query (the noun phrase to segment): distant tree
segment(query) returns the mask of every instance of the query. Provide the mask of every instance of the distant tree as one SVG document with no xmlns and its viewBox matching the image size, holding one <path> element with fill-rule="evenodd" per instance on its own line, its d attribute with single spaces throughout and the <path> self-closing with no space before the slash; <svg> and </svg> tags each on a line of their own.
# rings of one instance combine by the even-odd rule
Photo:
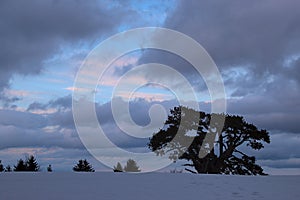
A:
<svg viewBox="0 0 300 200">
<path fill-rule="evenodd" d="M 19 171 L 26 171 L 27 169 L 26 163 L 25 163 L 23 159 L 20 159 L 17 164 L 17 165 L 14 166 L 14 171 L 18 172 Z"/>
<path fill-rule="evenodd" d="M 52 172 L 53 170 L 52 171 L 52 166 L 49 164 L 47 168 L 47 172 Z"/>
<path fill-rule="evenodd" d="M 31 157 L 30 155 L 28 159 L 27 157 L 26 164 L 26 171 L 29 171 L 36 172 L 40 170 L 40 167 L 37 162 L 33 155 L 31 155 Z"/>
<path fill-rule="evenodd" d="M 127 172 L 139 172 L 141 171 L 137 165 L 136 161 L 132 160 L 134 159 L 129 159 L 127 162 L 126 166 L 124 167 L 124 171 Z"/>
<path fill-rule="evenodd" d="M 120 163 L 118 162 L 116 167 L 115 165 L 113 171 L 116 172 L 123 172 L 123 169 Z"/>
<path fill-rule="evenodd" d="M 7 165 L 5 169 L 5 172 L 12 172 L 11 166 L 9 165 Z"/>
<path fill-rule="evenodd" d="M 148 145 L 150 149 L 158 155 L 163 155 L 168 153 L 171 160 L 175 161 L 179 159 L 191 161 L 183 166 L 194 168 L 196 171 L 186 168 L 187 171 L 195 173 L 224 174 L 255 175 L 265 175 L 262 168 L 257 164 L 254 156 L 247 155 L 240 147 L 258 150 L 264 148 L 264 143 L 270 143 L 269 133 L 265 130 L 260 130 L 255 126 L 246 122 L 243 117 L 234 115 L 216 114 L 208 114 L 204 112 L 199 112 L 185 107 L 179 106 L 171 110 L 171 113 L 165 123 L 165 128 L 160 130 L 152 136 Z M 211 124 L 213 116 L 216 119 L 225 119 L 224 125 L 222 131 L 217 132 L 218 120 Z M 207 137 L 215 139 L 211 142 L 204 139 Z M 195 133 L 193 135 L 187 134 L 191 132 Z M 191 141 L 191 143 L 187 142 L 185 141 Z"/>
<path fill-rule="evenodd" d="M 33 155 L 30 155 L 27 159 L 26 157 L 26 161 L 25 161 L 22 159 L 19 160 L 17 164 L 17 165 L 14 166 L 14 171 L 25 171 L 36 172 L 40 170 L 40 167 L 35 158 Z"/>
<path fill-rule="evenodd" d="M 0 161 L 0 172 L 3 172 L 4 170 L 4 169 L 1 159 Z"/>
<path fill-rule="evenodd" d="M 73 171 L 80 172 L 93 172 L 95 171 L 90 163 L 87 163 L 89 162 L 85 159 L 86 160 L 79 160 L 77 164 L 73 167 Z"/>
</svg>

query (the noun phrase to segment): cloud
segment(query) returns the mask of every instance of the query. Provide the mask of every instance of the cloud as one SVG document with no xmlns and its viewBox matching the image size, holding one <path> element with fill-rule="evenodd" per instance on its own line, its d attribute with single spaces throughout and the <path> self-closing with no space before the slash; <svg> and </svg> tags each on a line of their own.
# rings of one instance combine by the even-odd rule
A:
<svg viewBox="0 0 300 200">
<path fill-rule="evenodd" d="M 295 82 L 287 80 L 283 77 L 281 77 L 264 87 L 259 88 L 254 92 L 238 98 L 232 98 L 228 100 L 228 112 L 236 114 L 244 115 L 247 119 L 260 127 L 265 128 L 269 130 L 276 130 L 284 132 L 290 132 L 299 133 L 299 124 L 296 122 L 300 120 L 299 115 L 300 109 L 300 105 L 298 100 L 300 97 L 299 89 Z"/>
<path fill-rule="evenodd" d="M 24 75 L 40 73 L 43 69 L 44 62 L 60 52 L 62 47 L 75 45 L 86 42 L 90 43 L 116 30 L 121 23 L 129 17 L 136 14 L 128 9 L 117 9 L 113 7 L 110 8 L 104 3 L 95 0 L 87 1 L 80 0 L 76 1 L 71 0 L 61 1 L 50 0 L 42 1 L 34 0 L 29 2 L 5 0 L 1 1 L 0 12 L 0 24 L 1 36 L 0 41 L 1 45 L 0 54 L 0 90 L 9 86 L 9 81 L 14 73 Z"/>
<path fill-rule="evenodd" d="M 0 110 L 0 124 L 7 126 L 16 126 L 20 128 L 29 129 L 35 129 L 44 127 L 47 123 L 47 119 L 43 116 L 31 113 L 17 111 L 11 110 Z"/>
<path fill-rule="evenodd" d="M 53 137 L 55 135 L 63 138 L 67 132 L 67 137 L 61 140 L 66 143 L 66 147 L 69 147 L 68 141 L 68 137 L 79 139 L 76 131 L 71 108 L 72 104 L 72 99 L 71 94 L 57 99 L 52 100 L 45 104 L 37 102 L 32 103 L 28 108 L 26 112 L 14 111 L 5 111 L 10 112 L 14 114 L 2 121 L 4 125 L 13 127 L 18 129 L 22 126 L 25 130 L 30 128 L 33 131 L 39 132 L 40 130 L 41 138 L 48 140 L 49 131 Z M 112 114 L 111 105 L 111 101 L 104 104 L 95 103 L 97 117 L 101 126 L 109 139 L 119 147 L 129 149 L 141 147 L 147 148 L 148 138 L 141 139 L 133 137 L 125 133 L 118 127 Z M 152 106 L 158 104 L 162 106 L 168 114 L 170 109 L 178 104 L 178 102 L 173 100 L 165 101 L 148 101 L 147 99 L 139 98 L 130 102 L 129 105 L 130 116 L 135 124 L 138 126 L 146 126 L 151 122 L 149 114 L 149 111 Z M 160 126 L 164 120 L 157 121 L 164 116 L 151 117 L 155 117 L 153 122 L 155 127 L 147 129 L 140 133 L 142 135 L 147 135 L 151 136 Z M 115 106 L 123 106 L 127 104 L 122 98 L 118 98 L 116 102 Z M 52 142 L 47 143 L 50 147 L 57 145 L 61 145 L 61 143 L 57 143 L 57 141 L 54 137 Z M 120 121 L 127 122 L 127 115 L 123 113 L 119 116 Z M 12 136 L 10 142 L 7 143 L 6 147 L 8 148 L 15 138 Z M 20 118 L 20 121 L 14 121 L 14 118 Z M 54 109 L 53 112 L 47 112 L 51 109 Z M 29 138 L 34 137 L 33 135 L 28 135 Z M 3 137 L 8 137 L 8 135 L 4 135 Z M 38 142 L 34 144 L 38 146 Z M 129 126 L 126 128 L 133 128 Z M 44 137 L 41 135 L 47 135 Z"/>
<path fill-rule="evenodd" d="M 30 105 L 26 111 L 21 111 L 10 109 L 11 110 L 0 109 L 0 127 L 1 131 L 0 136 L 0 149 L 13 148 L 30 147 L 34 148 L 41 147 L 45 147 L 50 148 L 50 147 L 73 148 L 83 148 L 80 140 L 77 135 L 74 125 L 72 114 L 70 110 L 71 102 L 71 96 L 64 96 L 66 97 L 59 98 L 55 100 L 49 101 L 48 105 L 36 102 Z M 48 112 L 51 108 L 53 112 Z M 44 112 L 37 112 L 42 111 Z"/>
<path fill-rule="evenodd" d="M 261 165 L 276 168 L 300 168 L 300 158 L 292 158 L 294 159 L 277 160 L 265 160 L 260 162 Z"/>
<path fill-rule="evenodd" d="M 269 144 L 265 144 L 263 149 L 259 151 L 253 150 L 251 150 L 251 154 L 255 155 L 258 160 L 273 160 L 271 161 L 281 160 L 296 159 L 300 158 L 300 151 L 298 147 L 300 143 L 300 139 L 299 135 L 295 134 L 287 133 L 281 133 L 273 131 L 272 130 L 270 134 L 271 138 L 271 143 Z"/>
<path fill-rule="evenodd" d="M 273 170 L 277 171 L 280 169 L 282 170 L 281 173 L 282 174 L 288 173 L 289 169 L 298 170 L 299 175 L 300 162 L 299 164 L 300 155 L 300 151 L 298 147 L 300 143 L 300 137 L 296 134 L 272 132 L 271 130 L 271 143 L 265 145 L 265 148 L 259 151 L 251 150 L 249 154 L 255 156 L 259 164 L 266 168 L 266 171 L 270 171 L 270 173 L 273 173 Z M 245 152 L 249 151 L 245 149 Z"/>
<path fill-rule="evenodd" d="M 71 99 L 72 101 L 72 96 L 70 95 L 66 95 L 68 96 L 61 97 L 55 100 L 50 101 L 49 103 L 50 107 L 54 107 L 67 108 L 71 108 L 72 104 Z"/>
<path fill-rule="evenodd" d="M 127 130 L 132 130 L 135 128 L 140 127 L 138 136 L 145 136 L 149 135 L 149 137 L 157 130 L 159 129 L 161 124 L 164 120 L 158 122 L 152 119 L 153 126 L 146 129 L 141 128 L 148 125 L 151 121 L 149 114 L 150 109 L 152 106 L 157 104 L 162 106 L 168 114 L 170 108 L 171 108 L 178 104 L 177 102 L 172 100 L 168 101 L 152 101 L 150 102 L 145 99 L 140 98 L 130 102 L 129 105 L 129 114 L 134 124 L 133 128 L 130 124 L 129 126 L 127 115 L 124 113 L 119 113 L 120 115 L 118 117 L 120 123 L 121 121 L 121 126 Z M 96 109 L 99 122 L 108 138 L 115 144 L 121 148 L 130 149 L 140 147 L 144 147 L 145 150 L 149 140 L 148 137 L 142 138 L 133 137 L 120 129 L 116 123 L 112 113 L 111 106 L 111 102 L 100 105 L 96 105 Z M 114 106 L 118 106 L 123 107 L 127 105 L 125 101 L 121 98 L 117 98 L 115 102 Z M 158 119 L 164 116 L 151 116 Z M 134 135 L 137 134 L 133 131 L 128 133 Z"/>
<path fill-rule="evenodd" d="M 1 123 L 0 127 L 2 131 L 1 134 L 0 148 L 1 150 L 9 148 L 20 148 L 29 147 L 33 148 L 42 147 L 46 147 L 50 148 L 50 147 L 73 148 L 78 148 L 82 149 L 84 148 L 76 134 L 75 130 L 67 129 L 63 129 L 59 128 L 50 133 L 45 131 L 40 128 L 34 128 L 36 129 L 31 128 L 26 129 L 16 126 L 10 125 L 2 125 Z"/>
<path fill-rule="evenodd" d="M 42 163 L 46 166 L 48 162 L 55 165 L 61 170 L 65 170 L 65 166 L 69 166 L 80 155 L 90 159 L 76 132 L 71 109 L 69 109 L 71 105 L 71 96 L 66 96 L 49 102 L 49 104 L 41 104 L 42 108 L 49 109 L 52 105 L 57 108 L 54 113 L 42 114 L 36 114 L 25 111 L 2 110 L 0 113 L 0 129 L 2 130 L 0 134 L 0 154 L 4 152 L 9 153 L 19 158 L 25 152 L 30 153 L 34 153 L 40 156 Z M 298 168 L 300 153 L 297 149 L 300 143 L 298 134 L 290 133 L 284 133 L 270 129 L 271 135 L 271 144 L 266 144 L 264 149 L 260 151 L 250 151 L 250 155 L 255 155 L 259 163 L 265 166 L 273 168 Z M 113 117 L 111 109 L 111 102 L 104 104 L 95 104 L 99 122 L 105 133 L 110 140 L 119 147 L 132 152 L 143 152 L 147 151 L 147 146 L 148 138 L 142 139 L 136 138 L 126 134 L 117 126 Z M 150 102 L 144 99 L 137 99 L 129 104 L 129 108 L 132 119 L 137 126 L 147 126 L 150 122 L 149 109 L 156 104 L 160 104 L 165 108 L 167 113 L 169 109 L 179 104 L 175 100 L 163 101 L 154 101 Z M 260 120 L 255 118 L 249 118 L 253 112 L 257 116 L 257 111 L 249 109 L 244 112 L 247 121 L 258 125 Z M 122 106 L 125 102 L 120 97 L 117 105 Z M 209 110 L 209 103 L 202 103 L 204 108 Z M 266 123 L 262 123 L 260 128 L 266 128 Z M 60 162 L 64 156 L 68 156 L 67 160 Z M 125 121 L 126 114 L 119 117 Z M 119 155 L 110 155 L 112 158 Z M 58 109 L 61 105 L 64 109 Z M 275 125 L 279 121 L 273 121 Z M 237 110 L 242 110 L 242 107 Z M 1 157 L 5 160 L 5 157 Z"/>
<path fill-rule="evenodd" d="M 228 112 L 243 115 L 250 121 L 263 128 L 298 133 L 299 129 L 298 121 L 300 90 L 299 79 L 299 69 L 300 41 L 298 35 L 300 35 L 300 13 L 296 10 L 300 5 L 299 1 L 289 0 L 285 2 L 263 1 L 240 2 L 235 0 L 225 1 L 180 1 L 176 9 L 167 18 L 164 26 L 184 33 L 196 40 L 206 49 L 216 63 L 223 77 L 228 100 Z M 159 51 L 147 51 L 138 62 L 142 63 L 155 62 L 169 65 L 187 77 L 193 86 L 197 88 L 196 92 L 201 95 L 207 90 L 203 81 L 190 64 L 170 53 Z M 148 70 L 146 80 L 159 79 L 169 79 L 170 83 L 180 88 L 181 86 L 178 80 L 174 80 L 158 71 Z"/>
<path fill-rule="evenodd" d="M 243 65 L 251 65 L 251 68 L 258 73 L 264 72 L 268 70 L 272 73 L 277 71 L 281 71 L 281 65 L 283 60 L 295 54 L 299 54 L 300 41 L 298 36 L 300 32 L 300 13 L 296 10 L 300 3 L 296 0 L 290 0 L 283 2 L 275 2 L 271 0 L 262 1 L 241 2 L 234 0 L 224 2 L 220 1 L 195 1 L 191 2 L 181 1 L 173 15 L 169 16 L 166 22 L 165 26 L 169 28 L 173 28 L 186 34 L 194 38 L 207 49 L 210 54 L 220 67 Z"/>
<path fill-rule="evenodd" d="M 291 78 L 292 79 L 296 80 L 298 83 L 299 85 L 300 83 L 300 54 L 296 59 L 292 59 L 291 63 L 286 67 L 285 72 L 284 72 L 286 76 Z"/>
<path fill-rule="evenodd" d="M 300 50 L 300 41 L 298 35 L 300 35 L 300 14 L 297 9 L 300 5 L 299 1 L 295 0 L 290 0 L 283 2 L 275 2 L 271 0 L 263 1 L 254 1 L 243 3 L 233 0 L 224 2 L 218 1 L 181 1 L 175 10 L 167 17 L 164 27 L 170 28 L 186 34 L 200 43 L 208 52 L 216 63 L 224 78 L 227 91 L 229 96 L 244 96 L 250 93 L 257 93 L 257 91 L 273 84 L 271 80 L 278 80 L 299 82 L 298 70 Z M 163 52 L 158 51 L 145 53 L 139 63 L 158 62 L 171 66 L 187 77 L 193 85 L 201 90 L 206 89 L 205 85 L 192 67 L 181 59 Z M 149 71 L 149 76 L 159 79 L 172 77 L 166 77 L 158 72 Z M 283 66 L 290 61 L 289 67 Z M 175 84 L 178 80 L 169 80 Z M 297 88 L 298 94 L 300 85 L 298 83 Z"/>
<path fill-rule="evenodd" d="M 37 102 L 35 102 L 29 105 L 27 109 L 28 110 L 40 109 L 51 108 L 71 108 L 72 104 L 71 106 L 72 101 L 72 97 L 70 94 L 53 100 L 50 100 L 48 103 L 44 104 Z"/>
</svg>

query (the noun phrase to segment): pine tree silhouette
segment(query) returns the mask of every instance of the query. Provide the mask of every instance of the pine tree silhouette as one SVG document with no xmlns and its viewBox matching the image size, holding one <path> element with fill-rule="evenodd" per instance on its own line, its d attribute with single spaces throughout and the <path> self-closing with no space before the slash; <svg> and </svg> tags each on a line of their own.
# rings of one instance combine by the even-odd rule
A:
<svg viewBox="0 0 300 200">
<path fill-rule="evenodd" d="M 25 162 L 23 159 L 21 159 L 19 160 L 16 166 L 14 166 L 14 171 L 27 171 L 36 172 L 40 170 L 40 167 L 37 162 L 33 155 L 30 155 L 26 160 Z"/>
<path fill-rule="evenodd" d="M 25 163 L 23 159 L 20 159 L 17 164 L 18 165 L 14 166 L 14 171 L 18 172 L 19 171 L 26 171 L 27 168 Z"/>
<path fill-rule="evenodd" d="M 124 171 L 129 172 L 139 172 L 141 171 L 137 165 L 136 161 L 132 160 L 134 159 L 129 159 L 127 162 L 126 166 L 124 167 Z"/>
<path fill-rule="evenodd" d="M 115 165 L 113 171 L 116 172 L 123 172 L 123 169 L 120 163 L 121 162 L 118 162 L 116 167 Z"/>
<path fill-rule="evenodd" d="M 0 159 L 0 172 L 3 172 L 4 170 L 4 168 L 2 164 L 2 161 Z"/>
<path fill-rule="evenodd" d="M 73 167 L 73 171 L 80 172 L 93 172 L 95 171 L 90 163 L 87 163 L 89 162 L 85 159 L 86 160 L 79 160 L 77 164 Z"/>
<path fill-rule="evenodd" d="M 49 164 L 47 168 L 48 173 L 49 172 L 50 172 L 54 171 L 52 170 L 52 166 Z"/>
<path fill-rule="evenodd" d="M 40 170 L 40 167 L 37 162 L 33 155 L 29 156 L 29 157 L 26 162 L 26 171 L 31 171 L 36 172 Z"/>
</svg>

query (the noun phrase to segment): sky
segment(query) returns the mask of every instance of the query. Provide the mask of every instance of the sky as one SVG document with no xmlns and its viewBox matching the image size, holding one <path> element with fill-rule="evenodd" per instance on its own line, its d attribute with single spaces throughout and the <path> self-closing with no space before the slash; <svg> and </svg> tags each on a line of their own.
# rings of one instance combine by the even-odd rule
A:
<svg viewBox="0 0 300 200">
<path fill-rule="evenodd" d="M 114 1 L 102 0 L 78 1 L 32 0 L 28 2 L 1 0 L 0 6 L 0 159 L 4 165 L 15 165 L 18 159 L 30 154 L 34 154 L 44 170 L 50 163 L 55 171 L 69 171 L 78 159 L 87 158 L 93 165 L 96 170 L 110 170 L 98 161 L 88 152 L 80 139 L 74 124 L 72 112 L 72 95 L 75 89 L 74 82 L 78 71 L 91 51 L 112 35 L 135 28 L 148 27 L 162 27 L 178 31 L 187 35 L 202 45 L 217 65 L 224 82 L 227 105 L 227 113 L 245 116 L 246 121 L 270 132 L 271 143 L 262 150 L 254 153 L 259 163 L 269 174 L 300 174 L 300 100 L 300 14 L 298 10 L 300 2 L 296 0 L 279 1 L 269 0 L 239 1 L 235 0 L 193 1 L 168 0 L 164 1 Z M 145 151 L 146 138 L 133 138 L 123 133 L 116 125 L 111 109 L 112 93 L 120 78 L 139 65 L 147 63 L 160 63 L 170 66 L 186 77 L 196 92 L 200 107 L 205 111 L 210 111 L 210 96 L 204 81 L 188 62 L 170 53 L 158 50 L 147 50 L 141 49 L 127 54 L 114 61 L 103 75 L 95 92 L 95 107 L 100 123 L 107 135 L 118 147 L 133 151 Z M 151 122 L 148 112 L 153 105 L 160 105 L 166 109 L 165 117 L 169 109 L 179 104 L 175 95 L 166 87 L 149 84 L 139 88 L 132 94 L 123 92 L 117 100 L 121 104 L 126 101 L 130 101 L 129 109 L 133 120 L 137 125 L 145 126 Z M 142 74 L 138 73 L 130 79 L 133 83 L 161 80 L 174 88 L 181 88 L 181 81 L 165 75 L 158 70 L 144 70 Z M 108 149 L 109 158 L 116 162 L 123 159 L 120 155 L 110 154 Z"/>
</svg>

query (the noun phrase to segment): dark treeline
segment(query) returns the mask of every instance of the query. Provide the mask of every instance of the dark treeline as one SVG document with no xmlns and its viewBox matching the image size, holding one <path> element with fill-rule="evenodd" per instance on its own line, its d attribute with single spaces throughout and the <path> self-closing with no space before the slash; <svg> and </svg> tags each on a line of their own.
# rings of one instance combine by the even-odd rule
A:
<svg viewBox="0 0 300 200">
<path fill-rule="evenodd" d="M 16 165 L 13 166 L 13 168 L 9 165 L 8 164 L 5 168 L 3 164 L 2 165 L 2 160 L 0 160 L 0 172 L 38 172 L 42 171 L 41 168 L 36 159 L 33 155 L 29 155 L 31 156 L 24 158 L 26 159 L 20 159 L 18 160 Z M 73 167 L 73 171 L 78 172 L 93 172 L 95 171 L 90 163 L 85 159 L 83 160 L 84 159 L 80 160 L 79 160 L 77 164 Z M 47 172 L 53 172 L 52 166 L 53 165 L 49 164 L 46 169 Z"/>
<path fill-rule="evenodd" d="M 9 165 L 8 164 L 5 168 L 4 165 L 2 163 L 1 159 L 0 161 L 0 172 L 13 172 L 11 171 L 20 172 L 24 171 L 31 172 L 36 172 L 40 171 L 40 166 L 37 161 L 35 157 L 33 155 L 29 155 L 31 156 L 24 158 L 26 159 L 20 159 L 18 160 L 16 165 L 13 166 L 13 168 Z"/>
<path fill-rule="evenodd" d="M 5 168 L 3 164 L 2 165 L 2 160 L 0 160 L 0 172 L 38 172 L 42 171 L 41 168 L 36 159 L 33 155 L 29 155 L 31 156 L 24 158 L 26 159 L 20 159 L 18 160 L 16 165 L 13 166 L 13 168 L 9 165 L 8 164 Z M 122 165 L 121 165 L 118 161 L 117 166 L 114 167 L 113 171 L 116 172 L 139 172 L 141 171 L 135 160 L 131 159 L 129 159 L 123 169 Z M 95 172 L 95 171 L 92 165 L 85 159 L 80 159 L 75 165 L 72 169 L 75 172 Z M 53 172 L 52 166 L 50 163 L 46 169 L 47 172 Z"/>
</svg>

